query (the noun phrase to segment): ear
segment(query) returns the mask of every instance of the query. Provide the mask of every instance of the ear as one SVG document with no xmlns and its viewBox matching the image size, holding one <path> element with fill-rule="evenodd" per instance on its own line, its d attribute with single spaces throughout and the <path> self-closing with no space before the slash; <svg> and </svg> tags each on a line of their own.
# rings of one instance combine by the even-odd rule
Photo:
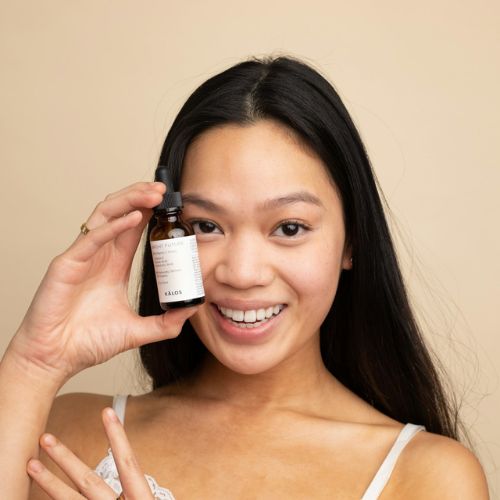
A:
<svg viewBox="0 0 500 500">
<path fill-rule="evenodd" d="M 353 264 L 352 251 L 350 247 L 347 247 L 344 252 L 344 254 L 342 260 L 342 269 L 345 270 L 350 270 L 353 268 Z"/>
</svg>

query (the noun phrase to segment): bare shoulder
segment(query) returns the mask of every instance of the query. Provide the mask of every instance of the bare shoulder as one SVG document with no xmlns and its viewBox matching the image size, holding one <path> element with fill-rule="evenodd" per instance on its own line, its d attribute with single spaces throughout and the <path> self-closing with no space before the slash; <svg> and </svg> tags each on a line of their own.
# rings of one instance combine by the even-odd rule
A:
<svg viewBox="0 0 500 500">
<path fill-rule="evenodd" d="M 57 397 L 53 403 L 46 427 L 46 431 L 54 435 L 62 442 L 85 463 L 93 469 L 105 455 L 107 450 L 107 439 L 101 419 L 101 411 L 107 406 L 112 406 L 112 396 L 83 393 L 69 393 Z M 48 469 L 68 484 L 74 487 L 74 485 L 59 467 L 55 465 L 41 449 L 40 459 Z M 50 498 L 33 483 L 32 489 L 30 493 L 30 500 L 44 500 Z"/>
<path fill-rule="evenodd" d="M 390 481 L 388 490 L 397 488 L 399 493 L 404 492 L 404 498 L 413 499 L 451 499 L 459 498 L 463 500 L 477 500 L 489 498 L 487 481 L 481 464 L 476 456 L 467 448 L 456 440 L 437 434 L 421 431 L 410 442 L 400 457 L 395 473 L 395 481 Z"/>
<path fill-rule="evenodd" d="M 101 412 L 104 407 L 112 405 L 112 396 L 86 393 L 69 393 L 57 397 L 54 401 L 47 424 L 46 431 L 55 434 L 62 441 L 78 453 L 85 454 L 85 450 L 94 448 L 97 443 L 107 440 L 101 418 Z"/>
</svg>

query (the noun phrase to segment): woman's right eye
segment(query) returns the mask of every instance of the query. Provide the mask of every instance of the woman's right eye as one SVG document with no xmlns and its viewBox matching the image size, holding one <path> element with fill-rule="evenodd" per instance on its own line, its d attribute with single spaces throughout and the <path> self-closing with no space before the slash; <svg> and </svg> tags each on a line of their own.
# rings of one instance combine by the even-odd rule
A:
<svg viewBox="0 0 500 500">
<path fill-rule="evenodd" d="M 217 225 L 212 222 L 204 220 L 198 220 L 194 221 L 189 222 L 193 228 L 195 234 L 216 234 L 221 234 L 221 231 L 218 233 L 215 231 L 218 229 Z"/>
</svg>

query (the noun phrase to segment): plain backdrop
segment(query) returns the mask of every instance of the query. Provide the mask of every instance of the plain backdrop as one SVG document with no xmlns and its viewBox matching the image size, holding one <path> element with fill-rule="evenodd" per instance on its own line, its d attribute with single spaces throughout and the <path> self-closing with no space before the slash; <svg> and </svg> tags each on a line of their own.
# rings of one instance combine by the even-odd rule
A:
<svg viewBox="0 0 500 500">
<path fill-rule="evenodd" d="M 499 492 L 500 434 L 498 423 L 500 404 L 498 360 L 500 356 L 499 316 L 500 308 L 499 166 L 500 112 L 500 3 L 496 0 L 353 1 L 323 0 L 227 1 L 35 0 L 1 0 L 0 5 L 0 140 L 2 239 L 0 264 L 2 313 L 1 317 L 0 354 L 14 333 L 51 258 L 68 246 L 97 202 L 107 194 L 138 180 L 151 180 L 166 131 L 186 97 L 205 79 L 237 62 L 252 56 L 286 54 L 303 58 L 334 83 L 359 128 L 389 207 L 388 212 L 411 295 L 429 343 L 449 372 L 457 394 L 463 401 L 463 414 L 490 482 L 493 497 Z M 147 390 L 147 381 L 137 376 L 136 355 L 132 351 L 74 377 L 60 392 L 137 393 Z"/>
</svg>

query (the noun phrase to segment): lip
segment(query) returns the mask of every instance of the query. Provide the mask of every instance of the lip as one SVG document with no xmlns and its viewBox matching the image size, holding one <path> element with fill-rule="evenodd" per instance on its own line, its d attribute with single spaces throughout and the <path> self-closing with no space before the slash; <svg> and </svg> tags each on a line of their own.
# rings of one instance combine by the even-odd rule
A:
<svg viewBox="0 0 500 500">
<path fill-rule="evenodd" d="M 255 300 L 249 301 L 230 299 L 221 299 L 221 301 L 213 300 L 212 303 L 217 305 L 223 307 L 235 310 L 241 310 L 245 311 L 250 310 L 266 309 L 272 306 L 279 305 L 286 305 L 278 301 L 271 302 L 269 301 L 264 302 Z"/>
<path fill-rule="evenodd" d="M 285 313 L 286 307 L 276 316 L 274 316 L 260 326 L 253 328 L 241 328 L 236 326 L 227 318 L 221 314 L 214 303 L 210 303 L 210 310 L 216 322 L 223 337 L 234 343 L 249 344 L 258 344 L 267 340 L 273 333 L 281 320 L 284 313 Z M 246 302 L 246 310 L 251 309 Z"/>
</svg>

